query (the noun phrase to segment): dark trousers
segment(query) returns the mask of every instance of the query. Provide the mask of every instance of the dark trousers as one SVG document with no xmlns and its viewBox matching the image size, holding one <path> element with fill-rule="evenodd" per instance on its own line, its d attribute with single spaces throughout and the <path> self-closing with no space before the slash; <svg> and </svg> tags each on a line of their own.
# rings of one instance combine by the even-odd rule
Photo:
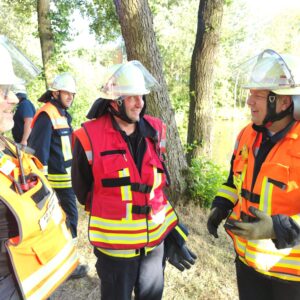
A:
<svg viewBox="0 0 300 300">
<path fill-rule="evenodd" d="M 78 213 L 76 202 L 76 197 L 74 192 L 72 188 L 67 188 L 63 189 L 55 189 L 58 198 L 61 206 L 67 216 L 67 222 L 70 224 L 70 228 L 73 239 L 77 237 Z"/>
<path fill-rule="evenodd" d="M 101 299 L 110 300 L 130 300 L 134 289 L 135 300 L 160 300 L 162 297 L 164 285 L 164 268 L 165 264 L 164 255 L 164 248 L 163 243 L 146 255 L 140 255 L 139 257 L 130 259 L 118 259 L 99 253 L 96 265 L 96 269 L 101 282 Z"/>
<path fill-rule="evenodd" d="M 236 267 L 237 279 L 239 295 L 240 300 L 300 300 L 300 282 L 289 281 L 276 278 L 264 275 L 256 271 L 252 268 L 247 266 L 238 259 L 236 259 Z"/>
<path fill-rule="evenodd" d="M 19 293 L 16 282 L 15 281 L 12 274 L 8 274 L 8 275 L 2 278 L 1 276 L 0 281 L 0 300 L 20 300 L 22 299 Z"/>
</svg>

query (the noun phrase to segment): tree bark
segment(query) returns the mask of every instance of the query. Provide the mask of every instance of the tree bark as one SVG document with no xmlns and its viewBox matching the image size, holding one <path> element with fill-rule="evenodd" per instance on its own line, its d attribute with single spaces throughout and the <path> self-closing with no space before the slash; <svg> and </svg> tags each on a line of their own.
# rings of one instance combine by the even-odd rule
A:
<svg viewBox="0 0 300 300">
<path fill-rule="evenodd" d="M 153 27 L 153 20 L 149 5 L 147 0 L 114 0 L 115 5 L 122 33 L 125 43 L 128 60 L 139 60 L 157 80 L 161 86 L 160 90 L 147 96 L 147 109 L 149 113 L 160 118 L 168 125 L 167 138 L 167 165 L 170 172 L 171 180 L 172 185 L 169 194 L 175 202 L 181 197 L 185 191 L 186 185 L 185 173 L 187 165 L 176 124 L 175 117 L 167 91 L 167 85 L 163 75 L 162 62 Z"/>
<path fill-rule="evenodd" d="M 214 62 L 218 47 L 220 36 L 221 25 L 222 21 L 224 0 L 201 0 L 199 4 L 197 31 L 195 45 L 192 56 L 190 79 L 190 104 L 189 115 L 188 134 L 187 141 L 189 145 L 192 145 L 193 149 L 189 151 L 187 155 L 189 165 L 192 159 L 197 157 L 202 154 L 211 155 L 211 138 L 213 103 L 213 88 L 214 84 L 213 71 Z"/>
<path fill-rule="evenodd" d="M 41 46 L 43 63 L 46 82 L 46 88 L 50 82 L 51 70 L 51 64 L 50 62 L 54 52 L 55 47 L 54 46 L 54 38 L 53 33 L 51 27 L 51 21 L 49 17 L 50 7 L 50 0 L 37 0 L 38 23 L 38 28 Z"/>
</svg>

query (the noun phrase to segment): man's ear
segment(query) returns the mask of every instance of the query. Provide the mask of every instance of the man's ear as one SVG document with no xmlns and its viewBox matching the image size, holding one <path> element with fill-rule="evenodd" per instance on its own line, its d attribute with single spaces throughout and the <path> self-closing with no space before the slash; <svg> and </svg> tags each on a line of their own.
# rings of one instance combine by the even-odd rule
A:
<svg viewBox="0 0 300 300">
<path fill-rule="evenodd" d="M 116 101 L 110 101 L 110 106 L 112 106 L 117 112 L 118 110 L 118 106 Z"/>
<path fill-rule="evenodd" d="M 284 111 L 289 108 L 292 102 L 291 96 L 285 95 L 286 96 L 281 96 L 281 111 Z"/>
<path fill-rule="evenodd" d="M 54 98 L 57 99 L 58 99 L 59 93 L 59 91 L 52 91 L 51 93 Z"/>
</svg>

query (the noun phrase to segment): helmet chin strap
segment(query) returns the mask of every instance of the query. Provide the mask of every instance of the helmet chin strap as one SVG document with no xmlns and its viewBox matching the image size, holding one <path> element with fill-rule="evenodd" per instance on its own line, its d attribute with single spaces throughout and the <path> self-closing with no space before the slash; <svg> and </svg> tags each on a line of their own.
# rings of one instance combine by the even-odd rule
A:
<svg viewBox="0 0 300 300">
<path fill-rule="evenodd" d="M 274 93 L 270 91 L 267 98 L 267 114 L 263 122 L 262 126 L 267 127 L 268 127 L 274 122 L 280 120 L 286 116 L 291 114 L 293 106 L 291 104 L 286 110 L 279 112 L 281 113 L 276 113 L 276 109 L 277 95 Z"/>
<path fill-rule="evenodd" d="M 118 112 L 115 108 L 110 105 L 108 108 L 108 109 L 111 113 L 113 115 L 130 124 L 136 123 L 133 121 L 127 116 L 124 103 L 124 102 L 125 101 L 120 98 L 116 101 L 119 109 Z"/>
<path fill-rule="evenodd" d="M 126 112 L 124 101 L 121 96 L 120 98 L 116 100 L 116 101 L 118 105 L 119 109 L 118 111 L 110 105 L 109 104 L 108 110 L 111 114 L 130 124 L 132 124 L 136 122 L 136 121 L 131 120 L 128 116 Z M 143 96 L 144 106 L 140 114 L 140 117 L 143 117 L 144 114 L 146 109 L 146 100 L 145 96 Z"/>
</svg>

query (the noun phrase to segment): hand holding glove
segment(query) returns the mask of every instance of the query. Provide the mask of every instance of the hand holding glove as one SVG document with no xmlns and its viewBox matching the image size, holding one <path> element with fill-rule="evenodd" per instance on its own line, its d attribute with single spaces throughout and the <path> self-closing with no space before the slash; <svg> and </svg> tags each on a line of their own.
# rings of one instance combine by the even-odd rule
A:
<svg viewBox="0 0 300 300">
<path fill-rule="evenodd" d="M 250 207 L 249 210 L 257 219 L 257 221 L 251 223 L 238 221 L 228 220 L 224 226 L 225 228 L 229 230 L 236 235 L 248 240 L 271 239 L 276 238 L 273 225 L 273 221 L 271 217 L 265 213 L 259 210 L 254 207 Z"/>
<path fill-rule="evenodd" d="M 172 237 L 168 237 L 165 241 L 165 255 L 170 264 L 171 264 L 178 269 L 178 270 L 183 271 L 186 269 L 190 269 L 192 264 L 194 264 L 197 257 L 187 246 L 185 242 L 183 245 L 179 246 L 176 242 Z"/>
<path fill-rule="evenodd" d="M 219 238 L 218 237 L 217 231 L 218 227 L 224 218 L 225 219 L 228 215 L 228 211 L 226 211 L 218 207 L 213 207 L 208 217 L 207 226 L 207 228 L 210 234 L 212 234 L 215 238 Z"/>
</svg>

